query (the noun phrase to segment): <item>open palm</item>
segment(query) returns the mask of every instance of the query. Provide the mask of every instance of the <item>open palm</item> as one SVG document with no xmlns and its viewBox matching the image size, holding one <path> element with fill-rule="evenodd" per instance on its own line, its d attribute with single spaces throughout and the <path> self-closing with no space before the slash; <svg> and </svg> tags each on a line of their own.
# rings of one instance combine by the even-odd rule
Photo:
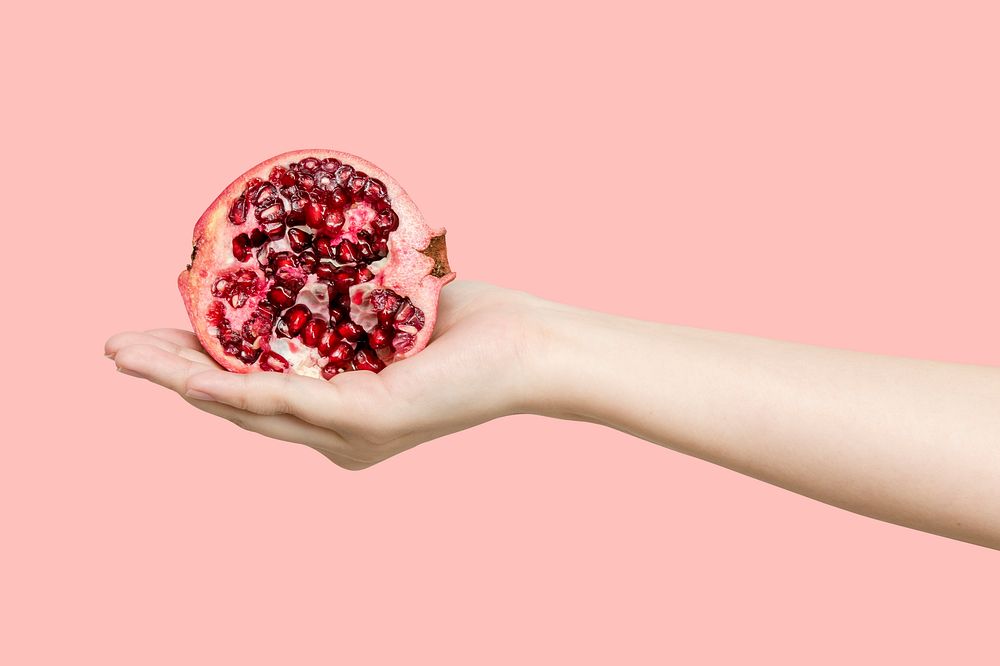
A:
<svg viewBox="0 0 1000 666">
<path fill-rule="evenodd" d="M 106 352 L 123 372 L 147 379 L 176 392 L 194 406 L 266 436 L 311 446 L 345 469 L 362 469 L 425 441 L 501 416 L 525 410 L 527 388 L 538 385 L 528 376 L 531 366 L 525 358 L 534 349 L 532 312 L 541 302 L 531 296 L 482 283 L 459 281 L 443 289 L 434 337 L 427 348 L 410 359 L 391 365 L 377 375 L 370 372 L 345 372 L 328 381 L 289 374 L 263 373 L 236 374 L 225 371 L 206 354 L 193 333 L 173 328 L 120 333 L 107 340 Z"/>
</svg>

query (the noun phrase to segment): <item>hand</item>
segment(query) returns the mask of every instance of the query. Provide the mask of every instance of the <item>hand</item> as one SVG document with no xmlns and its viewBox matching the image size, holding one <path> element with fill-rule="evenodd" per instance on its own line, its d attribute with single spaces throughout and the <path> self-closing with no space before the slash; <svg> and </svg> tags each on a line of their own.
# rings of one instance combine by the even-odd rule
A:
<svg viewBox="0 0 1000 666">
<path fill-rule="evenodd" d="M 360 470 L 423 442 L 502 416 L 527 410 L 540 384 L 533 375 L 529 356 L 535 353 L 536 313 L 545 308 L 539 298 L 481 283 L 458 281 L 443 289 L 434 336 L 428 347 L 410 359 L 389 366 L 379 374 L 364 371 L 343 373 L 328 381 L 295 375 L 260 372 L 239 375 L 222 370 L 204 351 L 192 333 L 175 329 L 120 333 L 107 340 L 106 351 L 122 372 L 149 380 L 176 392 L 193 406 L 265 436 L 311 446 L 345 469 Z"/>
<path fill-rule="evenodd" d="M 998 368 L 888 357 L 629 319 L 568 307 L 488 285 L 461 281 L 444 288 L 433 339 L 425 350 L 378 373 L 348 372 L 327 381 L 290 374 L 225 372 L 204 353 L 193 334 L 175 329 L 120 334 L 107 341 L 106 350 L 123 372 L 143 377 L 177 392 L 194 406 L 267 436 L 312 446 L 346 469 L 362 469 L 422 442 L 508 414 L 524 412 L 595 422 L 688 453 L 811 497 L 870 516 L 1000 549 L 1000 491 L 997 443 L 1000 439 L 1000 372 Z"/>
</svg>

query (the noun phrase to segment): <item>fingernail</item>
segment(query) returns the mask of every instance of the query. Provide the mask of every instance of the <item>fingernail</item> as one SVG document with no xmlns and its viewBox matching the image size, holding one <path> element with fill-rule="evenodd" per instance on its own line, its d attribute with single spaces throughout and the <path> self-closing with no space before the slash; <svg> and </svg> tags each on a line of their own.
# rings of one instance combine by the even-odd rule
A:
<svg viewBox="0 0 1000 666">
<path fill-rule="evenodd" d="M 130 376 L 139 378 L 143 378 L 145 377 L 141 374 L 118 366 L 117 371 L 120 373 Z"/>
<path fill-rule="evenodd" d="M 205 401 L 214 401 L 215 399 L 210 395 L 201 391 L 194 389 L 187 390 L 185 395 L 190 398 Z"/>
<path fill-rule="evenodd" d="M 114 355 L 112 354 L 104 354 L 105 358 L 114 360 Z"/>
</svg>

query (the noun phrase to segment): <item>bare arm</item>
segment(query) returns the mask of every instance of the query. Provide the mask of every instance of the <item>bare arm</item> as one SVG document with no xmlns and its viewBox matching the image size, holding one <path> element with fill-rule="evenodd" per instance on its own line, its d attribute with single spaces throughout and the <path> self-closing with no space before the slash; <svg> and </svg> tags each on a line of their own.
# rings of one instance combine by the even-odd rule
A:
<svg viewBox="0 0 1000 666">
<path fill-rule="evenodd" d="M 717 332 L 629 320 L 578 310 L 555 308 L 545 325 L 549 366 L 544 374 L 556 383 L 542 407 L 549 414 L 598 422 L 851 511 L 907 526 L 1000 549 L 1000 368 L 953 364 L 852 352 Z"/>
<path fill-rule="evenodd" d="M 606 425 L 857 513 L 994 548 L 1000 548 L 1000 369 L 873 355 L 627 319 L 564 306 L 483 284 L 459 281 L 445 289 L 434 341 L 425 351 L 376 375 L 365 371 L 338 375 L 331 382 L 276 373 L 232 374 L 221 370 L 203 353 L 192 334 L 174 330 L 117 334 L 105 346 L 119 368 L 175 390 L 194 406 L 270 437 L 307 444 L 347 469 L 362 469 L 427 440 L 509 414 L 528 412 Z"/>
</svg>

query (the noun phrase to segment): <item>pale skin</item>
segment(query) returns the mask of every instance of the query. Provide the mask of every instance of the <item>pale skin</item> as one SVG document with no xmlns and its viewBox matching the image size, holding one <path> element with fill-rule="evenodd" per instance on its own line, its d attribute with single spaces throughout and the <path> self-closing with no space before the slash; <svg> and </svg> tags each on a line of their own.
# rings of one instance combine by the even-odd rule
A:
<svg viewBox="0 0 1000 666">
<path fill-rule="evenodd" d="M 689 454 L 853 512 L 1000 550 L 1000 368 L 882 356 L 623 318 L 565 306 L 483 283 L 458 281 L 444 288 L 434 338 L 424 351 L 381 372 L 349 372 L 326 381 L 287 374 L 226 372 L 205 354 L 192 333 L 173 329 L 119 333 L 106 342 L 106 351 L 122 372 L 142 377 L 179 393 L 189 404 L 271 438 L 310 445 L 344 469 L 361 470 L 426 441 L 506 415 L 525 413 L 592 422 Z"/>
</svg>

